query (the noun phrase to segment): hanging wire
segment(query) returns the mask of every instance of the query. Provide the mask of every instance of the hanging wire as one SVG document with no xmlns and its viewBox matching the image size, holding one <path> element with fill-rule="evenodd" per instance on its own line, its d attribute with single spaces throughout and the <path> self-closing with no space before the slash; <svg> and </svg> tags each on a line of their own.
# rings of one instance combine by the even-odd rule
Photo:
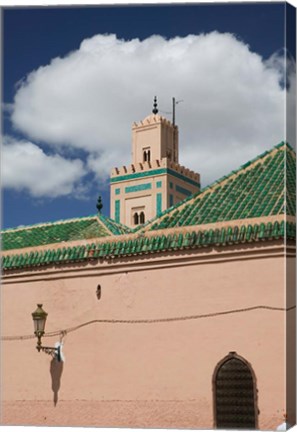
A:
<svg viewBox="0 0 297 432">
<path fill-rule="evenodd" d="M 45 333 L 43 337 L 51 337 L 60 336 L 60 342 L 69 333 L 79 330 L 79 329 L 96 323 L 107 324 L 151 324 L 173 322 L 201 319 L 237 313 L 247 312 L 255 310 L 285 311 L 286 312 L 294 309 L 297 307 L 295 305 L 288 308 L 275 307 L 260 305 L 251 307 L 211 313 L 205 314 L 195 315 L 176 317 L 167 318 L 145 319 L 132 320 L 116 319 L 100 319 L 92 320 L 70 328 L 56 331 L 52 332 Z M 13 336 L 5 336 L 1 337 L 1 341 L 10 341 L 23 340 L 34 339 L 36 335 L 32 334 L 33 335 Z"/>
</svg>

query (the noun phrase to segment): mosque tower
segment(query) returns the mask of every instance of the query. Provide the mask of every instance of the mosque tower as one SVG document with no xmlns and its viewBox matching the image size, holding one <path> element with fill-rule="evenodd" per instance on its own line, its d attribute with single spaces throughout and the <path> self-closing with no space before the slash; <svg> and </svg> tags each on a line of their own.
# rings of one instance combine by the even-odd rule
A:
<svg viewBox="0 0 297 432">
<path fill-rule="evenodd" d="M 133 228 L 144 223 L 158 215 L 166 209 L 176 204 L 194 193 L 198 192 L 200 187 L 200 175 L 180 165 L 179 160 L 178 126 L 158 114 L 157 101 L 155 96 L 152 114 L 132 126 L 132 165 L 112 169 L 110 181 L 111 187 L 111 195 L 110 216 L 116 221 Z"/>
</svg>

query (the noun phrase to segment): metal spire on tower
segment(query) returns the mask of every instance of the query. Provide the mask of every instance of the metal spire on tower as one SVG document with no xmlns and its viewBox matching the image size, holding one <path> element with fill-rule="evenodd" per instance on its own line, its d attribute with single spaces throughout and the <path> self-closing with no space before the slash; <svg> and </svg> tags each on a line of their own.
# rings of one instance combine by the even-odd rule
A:
<svg viewBox="0 0 297 432">
<path fill-rule="evenodd" d="M 152 111 L 152 113 L 156 115 L 158 113 L 157 104 L 157 98 L 155 95 L 154 100 L 154 102 L 153 107 L 154 107 Z"/>
<path fill-rule="evenodd" d="M 102 199 L 101 195 L 99 195 L 96 206 L 97 209 L 99 214 L 101 214 L 101 211 L 103 207 Z"/>
</svg>

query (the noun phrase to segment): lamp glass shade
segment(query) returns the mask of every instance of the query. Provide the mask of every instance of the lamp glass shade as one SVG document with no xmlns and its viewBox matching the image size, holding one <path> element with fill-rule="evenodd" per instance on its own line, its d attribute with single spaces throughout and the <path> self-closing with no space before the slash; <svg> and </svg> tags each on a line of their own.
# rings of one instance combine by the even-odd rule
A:
<svg viewBox="0 0 297 432">
<path fill-rule="evenodd" d="M 34 330 L 36 334 L 40 333 L 43 334 L 44 332 L 46 320 L 48 314 L 42 309 L 42 304 L 38 304 L 37 307 L 37 308 L 32 314 L 32 316 L 34 324 Z"/>
</svg>

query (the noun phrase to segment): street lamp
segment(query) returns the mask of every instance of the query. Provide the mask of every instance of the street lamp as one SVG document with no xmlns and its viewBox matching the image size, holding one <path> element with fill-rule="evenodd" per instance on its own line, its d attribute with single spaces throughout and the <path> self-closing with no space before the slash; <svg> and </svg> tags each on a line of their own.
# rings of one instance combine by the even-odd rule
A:
<svg viewBox="0 0 297 432">
<path fill-rule="evenodd" d="M 61 349 L 62 344 L 58 343 L 56 347 L 50 347 L 42 346 L 41 339 L 44 335 L 45 331 L 44 332 L 46 320 L 48 315 L 43 309 L 41 304 L 37 304 L 37 308 L 32 314 L 34 325 L 34 333 L 37 338 L 37 344 L 36 348 L 38 352 L 42 351 L 55 357 L 59 361 L 63 361 Z"/>
</svg>

